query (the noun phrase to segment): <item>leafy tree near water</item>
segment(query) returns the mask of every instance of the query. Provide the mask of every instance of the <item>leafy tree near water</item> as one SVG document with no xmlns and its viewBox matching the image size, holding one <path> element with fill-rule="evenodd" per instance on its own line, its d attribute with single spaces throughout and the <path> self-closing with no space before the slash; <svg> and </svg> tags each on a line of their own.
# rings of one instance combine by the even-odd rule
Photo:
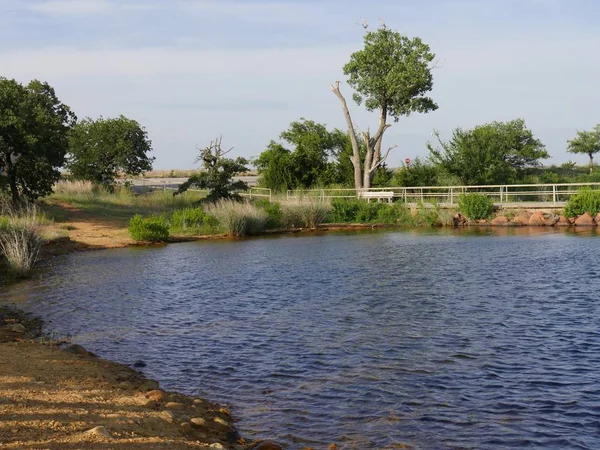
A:
<svg viewBox="0 0 600 450">
<path fill-rule="evenodd" d="M 68 148 L 68 137 L 70 129 L 75 125 L 77 119 L 68 106 L 62 103 L 57 97 L 53 88 L 47 83 L 35 80 L 24 86 L 16 81 L 0 77 L 0 189 L 9 190 L 14 202 L 19 202 L 22 195 L 31 200 L 51 193 L 53 185 L 60 177 L 59 168 L 63 166 Z"/>
<path fill-rule="evenodd" d="M 568 152 L 576 154 L 585 154 L 589 156 L 589 172 L 592 173 L 594 164 L 593 160 L 594 154 L 600 152 L 600 124 L 598 124 L 593 131 L 578 131 L 576 137 L 568 142 Z"/>
<path fill-rule="evenodd" d="M 426 95 L 433 87 L 432 64 L 435 57 L 428 46 L 418 38 L 410 38 L 391 30 L 384 25 L 375 31 L 366 31 L 364 38 L 364 48 L 352 54 L 349 61 L 344 67 L 344 74 L 349 75 L 348 84 L 356 91 L 353 98 L 359 105 L 364 102 L 367 111 L 379 111 L 379 126 L 373 136 L 369 131 L 361 133 L 365 147 L 364 158 L 361 154 L 359 142 L 347 103 L 340 90 L 340 81 L 331 85 L 331 89 L 341 102 L 353 151 L 351 159 L 354 170 L 354 184 L 356 189 L 369 188 L 377 170 L 385 161 L 393 147 L 382 153 L 382 141 L 385 131 L 391 126 L 388 122 L 388 118 L 398 121 L 401 116 L 408 116 L 414 112 L 427 113 L 438 108 L 434 101 Z"/>
<path fill-rule="evenodd" d="M 234 181 L 233 178 L 237 174 L 249 171 L 247 167 L 248 162 L 245 158 L 239 157 L 235 159 L 226 158 L 225 155 L 229 153 L 233 148 L 225 151 L 221 149 L 222 137 L 213 141 L 206 147 L 200 149 L 200 154 L 195 161 L 201 163 L 202 167 L 200 171 L 187 179 L 173 195 L 177 195 L 186 191 L 191 187 L 195 187 L 199 189 L 205 189 L 209 191 L 207 198 L 208 201 L 215 202 L 220 199 L 239 198 L 235 191 L 248 189 L 248 185 L 242 181 Z"/>
<path fill-rule="evenodd" d="M 86 118 L 76 125 L 71 133 L 69 141 L 69 156 L 67 166 L 75 178 L 89 180 L 98 183 L 113 184 L 116 178 L 120 172 L 135 176 L 152 169 L 153 157 L 149 157 L 148 153 L 152 150 L 150 141 L 144 128 L 137 121 L 121 116 L 114 119 L 105 119 L 101 117 L 97 120 Z"/>
<path fill-rule="evenodd" d="M 439 167 L 449 174 L 455 176 L 465 185 L 477 185 L 506 184 L 517 180 L 527 168 L 539 166 L 541 160 L 549 157 L 544 145 L 533 134 L 526 126 L 522 118 L 508 122 L 495 122 L 478 126 L 471 130 L 455 129 L 451 139 L 445 142 L 440 138 L 439 133 L 435 132 L 439 146 L 435 147 L 429 142 L 427 146 L 430 153 L 430 159 Z"/>
</svg>

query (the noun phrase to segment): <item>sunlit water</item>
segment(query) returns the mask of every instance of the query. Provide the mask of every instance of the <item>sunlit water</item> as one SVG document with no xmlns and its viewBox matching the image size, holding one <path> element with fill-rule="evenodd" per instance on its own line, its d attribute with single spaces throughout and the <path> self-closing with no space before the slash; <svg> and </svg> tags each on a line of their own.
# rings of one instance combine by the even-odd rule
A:
<svg viewBox="0 0 600 450">
<path fill-rule="evenodd" d="M 58 258 L 40 279 L 0 289 L 1 300 L 15 302 L 50 321 L 49 328 L 73 334 L 73 340 L 104 357 L 128 363 L 141 359 L 148 364 L 143 371 L 166 387 L 231 405 L 242 435 L 274 439 L 292 448 L 325 448 L 330 442 L 347 449 L 383 449 L 402 443 L 421 449 L 570 448 L 600 449 L 600 239 L 590 234 L 543 233 L 526 236 L 467 235 L 455 232 L 419 233 L 388 232 L 287 237 L 238 241 L 218 241 L 83 253 Z"/>
</svg>

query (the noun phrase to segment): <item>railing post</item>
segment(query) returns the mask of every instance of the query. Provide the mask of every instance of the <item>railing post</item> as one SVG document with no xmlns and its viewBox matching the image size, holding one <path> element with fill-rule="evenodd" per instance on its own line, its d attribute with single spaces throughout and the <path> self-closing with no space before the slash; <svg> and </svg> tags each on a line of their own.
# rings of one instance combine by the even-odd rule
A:
<svg viewBox="0 0 600 450">
<path fill-rule="evenodd" d="M 556 204 L 557 202 L 557 196 L 556 185 L 553 185 L 553 203 Z"/>
<path fill-rule="evenodd" d="M 502 205 L 503 201 L 503 186 L 501 186 L 500 189 L 500 202 Z"/>
<path fill-rule="evenodd" d="M 269 202 L 272 203 L 272 189 L 269 188 Z"/>
<path fill-rule="evenodd" d="M 453 189 L 454 188 L 450 187 L 450 205 L 451 205 L 455 204 L 453 202 Z"/>
</svg>

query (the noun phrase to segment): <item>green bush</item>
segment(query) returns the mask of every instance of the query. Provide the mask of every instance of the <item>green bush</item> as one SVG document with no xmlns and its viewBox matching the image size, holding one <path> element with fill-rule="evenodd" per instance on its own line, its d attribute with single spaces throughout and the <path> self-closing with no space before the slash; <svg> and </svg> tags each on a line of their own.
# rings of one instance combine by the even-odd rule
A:
<svg viewBox="0 0 600 450">
<path fill-rule="evenodd" d="M 585 213 L 586 212 L 593 216 L 594 216 L 600 212 L 600 191 L 587 188 L 581 190 L 570 198 L 564 209 L 565 216 L 570 217 L 576 217 Z"/>
<path fill-rule="evenodd" d="M 214 204 L 207 207 L 205 212 L 217 218 L 222 228 L 226 230 L 229 235 L 236 237 L 259 234 L 265 230 L 268 217 L 265 211 L 248 202 L 239 202 L 232 200 L 220 200 Z"/>
<path fill-rule="evenodd" d="M 485 195 L 476 193 L 472 193 L 468 194 L 461 194 L 458 200 L 458 209 L 461 214 L 472 220 L 477 220 L 488 219 L 492 214 L 494 210 L 494 207 L 492 199 Z"/>
<path fill-rule="evenodd" d="M 361 205 L 365 201 L 342 199 L 333 199 L 331 203 L 331 210 L 328 217 L 328 221 L 334 223 L 351 223 L 356 221 L 356 217 Z"/>
<path fill-rule="evenodd" d="M 10 212 L 8 216 L 0 217 L 0 254 L 3 255 L 8 265 L 9 270 L 18 277 L 25 277 L 31 274 L 38 258 L 43 241 L 40 218 L 34 206 L 28 206 L 18 211 Z"/>
<path fill-rule="evenodd" d="M 293 199 L 280 203 L 281 213 L 281 221 L 283 226 L 287 228 L 301 227 L 314 228 L 325 221 L 331 209 L 331 204 L 314 199 L 304 198 L 306 199 Z"/>
<path fill-rule="evenodd" d="M 278 202 L 271 202 L 267 199 L 263 199 L 254 201 L 254 205 L 266 212 L 268 217 L 266 224 L 266 228 L 269 229 L 280 228 L 282 225 L 282 218 L 281 207 Z"/>
<path fill-rule="evenodd" d="M 137 214 L 130 219 L 128 230 L 133 239 L 137 241 L 146 241 L 155 242 L 166 241 L 169 237 L 169 226 L 165 218 L 159 216 L 155 216 L 144 218 L 141 215 Z"/>
<path fill-rule="evenodd" d="M 208 214 L 200 207 L 194 208 L 186 208 L 174 211 L 171 215 L 169 222 L 170 224 L 170 231 L 174 233 L 212 234 L 218 231 L 219 225 L 219 221 L 214 217 Z"/>
</svg>

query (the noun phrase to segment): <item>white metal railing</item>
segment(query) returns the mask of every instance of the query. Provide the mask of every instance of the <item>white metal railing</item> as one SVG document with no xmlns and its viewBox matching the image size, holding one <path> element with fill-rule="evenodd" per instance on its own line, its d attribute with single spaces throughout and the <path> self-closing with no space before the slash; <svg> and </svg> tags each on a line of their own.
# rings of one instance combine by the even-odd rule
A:
<svg viewBox="0 0 600 450">
<path fill-rule="evenodd" d="M 588 187 L 600 188 L 600 183 L 573 183 L 539 184 L 499 185 L 469 186 L 434 186 L 412 187 L 387 187 L 364 189 L 358 192 L 367 192 L 390 191 L 394 193 L 394 198 L 402 199 L 405 203 L 435 202 L 455 205 L 460 194 L 473 193 L 479 193 L 493 198 L 496 202 L 501 204 L 525 202 L 533 202 L 559 204 L 566 201 L 572 195 L 577 193 L 581 188 Z M 350 188 L 328 188 L 330 189 L 287 190 L 287 198 L 315 197 L 321 200 L 336 198 L 358 198 L 357 190 Z"/>
</svg>

